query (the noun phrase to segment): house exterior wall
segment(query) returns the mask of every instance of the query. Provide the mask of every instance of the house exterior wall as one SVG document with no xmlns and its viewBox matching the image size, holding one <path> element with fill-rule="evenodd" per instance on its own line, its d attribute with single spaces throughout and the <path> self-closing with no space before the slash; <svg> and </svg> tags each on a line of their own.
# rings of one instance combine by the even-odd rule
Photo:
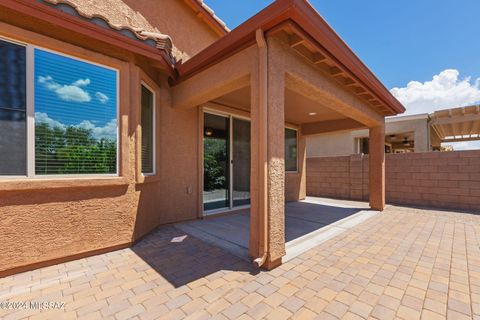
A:
<svg viewBox="0 0 480 320">
<path fill-rule="evenodd" d="M 118 117 L 119 127 L 119 177 L 52 178 L 16 179 L 0 180 L 0 240 L 2 247 L 0 254 L 0 275 L 27 269 L 54 261 L 59 262 L 100 251 L 129 246 L 134 241 L 145 235 L 160 224 L 197 218 L 198 194 L 193 191 L 198 189 L 198 179 L 196 169 L 198 144 L 197 139 L 198 109 L 177 111 L 170 107 L 170 94 L 166 78 L 152 80 L 132 62 L 119 60 L 24 30 L 10 26 L 1 29 L 0 35 L 53 50 L 92 62 L 106 65 L 119 69 L 119 98 L 120 108 Z M 144 178 L 138 174 L 140 166 L 139 139 L 140 81 L 145 81 L 155 88 L 157 99 L 157 176 Z"/>
<path fill-rule="evenodd" d="M 208 25 L 195 15 L 194 11 L 182 0 L 163 0 L 159 1 L 145 0 L 124 0 L 130 7 L 139 12 L 154 26 L 158 28 L 162 33 L 167 34 L 171 37 L 176 47 L 187 54 L 190 57 L 196 54 L 220 38 Z"/>
<path fill-rule="evenodd" d="M 358 138 L 368 138 L 369 134 L 368 130 L 363 129 L 349 132 L 330 133 L 326 134 L 308 136 L 307 141 L 307 157 L 317 157 L 340 156 L 344 156 L 354 154 L 359 152 L 356 142 Z M 429 133 L 429 128 L 427 118 L 421 119 L 390 122 L 386 121 L 386 135 L 396 134 L 408 132 L 414 132 L 415 140 L 415 152 L 426 152 L 430 150 Z"/>
<path fill-rule="evenodd" d="M 256 145 L 258 152 L 265 153 L 267 162 L 252 162 L 253 169 L 266 163 L 265 188 L 264 200 L 268 201 L 267 212 L 267 238 L 269 262 L 273 268 L 285 253 L 285 226 L 284 201 L 305 198 L 306 176 L 305 137 L 299 136 L 299 172 L 286 174 L 284 166 L 285 86 L 308 97 L 317 98 L 338 108 L 342 113 L 361 118 L 364 123 L 376 124 L 384 118 L 324 72 L 314 69 L 311 64 L 293 52 L 288 43 L 272 37 L 268 37 L 268 81 L 251 82 L 252 71 L 257 68 L 259 60 L 256 46 L 248 48 L 213 66 L 204 73 L 193 76 L 172 89 L 168 86 L 167 76 L 152 70 L 143 70 L 136 64 L 149 65 L 125 51 L 120 60 L 74 45 L 14 27 L 0 28 L 1 35 L 119 69 L 120 93 L 119 130 L 120 152 L 118 177 L 59 178 L 0 180 L 0 240 L 6 249 L 0 252 L 0 275 L 58 262 L 128 246 L 162 224 L 197 218 L 201 212 L 202 186 L 200 105 L 252 82 L 253 92 L 265 86 L 268 98 L 262 106 L 268 109 L 265 123 L 259 123 L 257 129 L 265 133 L 266 145 Z M 156 152 L 157 174 L 149 177 L 142 176 L 140 167 L 141 161 L 140 86 L 142 81 L 152 86 L 157 98 Z M 181 14 L 173 11 L 168 14 L 181 22 Z M 180 99 L 181 108 L 175 107 L 175 91 Z M 100 52 L 108 49 L 110 55 L 114 48 L 95 48 Z M 153 8 L 143 7 L 143 12 Z M 180 32 L 179 37 L 188 37 Z M 214 76 L 205 77 L 208 72 Z"/>
<path fill-rule="evenodd" d="M 350 155 L 356 153 L 355 144 L 355 138 L 352 132 L 342 132 L 338 133 L 332 133 L 308 136 L 307 137 L 307 158 L 317 157 L 340 156 Z M 368 131 L 364 130 L 367 134 L 368 136 Z"/>
<path fill-rule="evenodd" d="M 396 204 L 476 210 L 480 207 L 480 168 L 478 164 L 480 160 L 480 151 L 439 152 L 392 154 L 386 155 L 386 198 L 387 202 Z M 368 168 L 369 156 L 354 155 L 350 156 L 308 158 L 307 163 L 307 196 L 320 196 L 356 200 L 367 200 L 369 195 L 368 186 L 369 182 Z"/>
</svg>

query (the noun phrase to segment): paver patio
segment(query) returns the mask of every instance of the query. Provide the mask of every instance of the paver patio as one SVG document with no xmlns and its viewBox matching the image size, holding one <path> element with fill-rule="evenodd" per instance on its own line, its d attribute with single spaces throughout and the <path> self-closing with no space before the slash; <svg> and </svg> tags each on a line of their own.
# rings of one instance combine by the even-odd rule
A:
<svg viewBox="0 0 480 320">
<path fill-rule="evenodd" d="M 389 206 L 384 212 L 325 242 L 270 272 L 260 272 L 244 261 L 222 250 L 190 236 L 180 243 L 171 243 L 172 238 L 184 234 L 174 227 L 163 227 L 132 248 L 49 267 L 0 279 L 0 301 L 65 301 L 65 310 L 0 310 L 0 318 L 5 319 L 33 318 L 38 319 L 84 318 L 95 319 L 185 319 L 287 319 L 365 319 L 369 318 L 386 319 L 480 319 L 480 215 Z"/>
</svg>

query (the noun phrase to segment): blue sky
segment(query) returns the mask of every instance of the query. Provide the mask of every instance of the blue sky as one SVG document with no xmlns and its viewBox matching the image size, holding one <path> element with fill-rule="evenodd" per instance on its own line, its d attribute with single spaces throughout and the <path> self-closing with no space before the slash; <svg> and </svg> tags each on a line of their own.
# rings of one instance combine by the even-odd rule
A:
<svg viewBox="0 0 480 320">
<path fill-rule="evenodd" d="M 116 138 L 116 104 L 116 79 L 117 75 L 115 71 L 95 65 L 45 51 L 36 49 L 35 54 L 35 113 L 37 122 L 46 122 L 53 126 L 76 126 L 91 129 L 95 137 L 99 138 L 103 137 Z"/>
<path fill-rule="evenodd" d="M 374 0 L 363 1 L 353 0 L 310 0 L 310 2 L 324 18 L 385 85 L 407 108 L 406 114 L 430 113 L 437 110 L 480 103 L 480 41 L 478 41 L 478 18 L 480 10 L 480 0 L 414 0 L 396 1 Z M 258 0 L 230 1 L 219 0 L 205 0 L 215 12 L 232 29 L 274 1 Z M 458 145 L 460 149 L 472 144 L 464 143 Z M 480 148 L 480 142 L 475 144 Z"/>
<path fill-rule="evenodd" d="M 478 41 L 478 14 L 480 10 L 480 1 L 476 0 L 453 1 L 449 0 L 414 0 L 396 1 L 374 0 L 365 1 L 351 0 L 311 0 L 309 1 L 355 52 L 374 72 L 388 88 L 402 87 L 412 80 L 425 82 L 444 69 L 458 69 L 463 76 L 480 77 L 480 41 Z M 207 0 L 206 2 L 216 13 L 232 29 L 272 2 L 263 0 L 228 1 L 222 0 Z"/>
</svg>

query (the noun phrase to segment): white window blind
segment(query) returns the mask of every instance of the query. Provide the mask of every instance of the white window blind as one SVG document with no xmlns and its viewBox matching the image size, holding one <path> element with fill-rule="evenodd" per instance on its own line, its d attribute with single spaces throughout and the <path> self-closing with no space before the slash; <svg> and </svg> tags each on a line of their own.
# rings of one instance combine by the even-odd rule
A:
<svg viewBox="0 0 480 320">
<path fill-rule="evenodd" d="M 142 171 L 143 174 L 154 174 L 155 172 L 154 159 L 155 147 L 154 143 L 155 139 L 154 137 L 155 133 L 155 115 L 154 96 L 153 92 L 146 87 L 147 86 L 142 85 L 141 108 L 142 106 L 141 113 L 142 141 L 141 159 Z"/>
</svg>

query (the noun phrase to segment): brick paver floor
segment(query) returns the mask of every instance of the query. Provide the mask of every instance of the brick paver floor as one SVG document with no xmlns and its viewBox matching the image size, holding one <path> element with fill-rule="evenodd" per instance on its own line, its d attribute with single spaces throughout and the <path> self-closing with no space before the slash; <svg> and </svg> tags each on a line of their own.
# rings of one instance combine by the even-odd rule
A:
<svg viewBox="0 0 480 320">
<path fill-rule="evenodd" d="M 389 207 L 385 212 L 324 243 L 270 272 L 258 272 L 247 263 L 222 250 L 190 237 L 179 243 L 171 243 L 170 239 L 183 234 L 173 227 L 161 228 L 133 248 L 79 260 L 0 279 L 0 301 L 65 301 L 65 310 L 0 310 L 0 317 L 5 320 L 31 317 L 37 319 L 83 318 L 88 319 L 261 319 L 383 319 L 480 319 L 480 216 L 470 214 L 395 207 Z"/>
</svg>

